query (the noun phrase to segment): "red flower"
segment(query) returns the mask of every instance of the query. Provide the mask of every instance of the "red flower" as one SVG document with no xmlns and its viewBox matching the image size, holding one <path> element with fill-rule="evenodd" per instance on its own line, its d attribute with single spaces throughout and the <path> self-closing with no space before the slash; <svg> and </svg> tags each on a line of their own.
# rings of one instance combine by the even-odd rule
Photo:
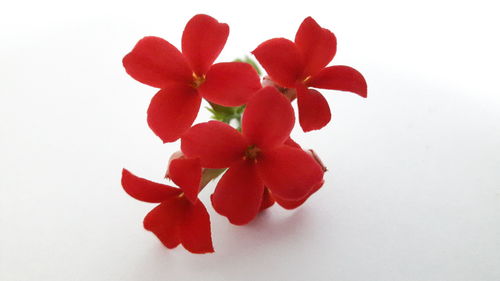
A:
<svg viewBox="0 0 500 281">
<path fill-rule="evenodd" d="M 189 251 L 193 253 L 206 253 L 215 252 L 212 245 L 209 215 L 205 207 L 197 198 L 201 179 L 201 167 L 198 159 L 193 159 L 179 158 L 171 161 L 169 168 L 169 176 L 181 189 L 166 185 L 157 183 L 135 176 L 127 170 L 123 169 L 122 174 L 122 185 L 126 192 L 134 198 L 145 202 L 156 203 L 161 203 L 148 213 L 144 220 L 144 228 L 154 233 L 167 248 L 174 248 L 181 244 Z"/>
<path fill-rule="evenodd" d="M 314 185 L 310 191 L 305 197 L 298 200 L 290 200 L 279 198 L 280 197 L 275 198 L 271 193 L 267 187 L 264 190 L 264 192 L 260 210 L 262 211 L 272 206 L 276 202 L 282 207 L 289 210 L 297 208 L 307 201 L 308 198 L 322 187 L 324 183 L 324 179 L 322 181 Z M 323 166 L 323 164 L 316 154 L 311 150 L 307 151 L 316 161 L 322 167 L 323 171 L 326 171 L 326 167 Z M 301 146 L 294 141 L 290 137 L 284 144 L 295 148 L 302 149 Z"/>
<path fill-rule="evenodd" d="M 286 200 L 297 201 L 307 196 L 315 185 L 322 181 L 323 171 L 321 167 L 309 154 L 302 150 L 285 144 L 294 125 L 294 113 L 289 100 L 272 87 L 266 87 L 257 92 L 249 101 L 242 119 L 242 133 L 224 123 L 216 121 L 212 121 L 195 125 L 185 133 L 181 139 L 181 147 L 184 154 L 189 157 L 199 157 L 202 166 L 209 168 L 229 168 L 220 180 L 212 197 L 212 205 L 217 212 L 227 217 L 231 223 L 240 225 L 248 223 L 254 218 L 261 208 L 265 185 L 269 189 L 275 198 L 280 198 Z"/>
<path fill-rule="evenodd" d="M 123 64 L 128 74 L 140 82 L 161 89 L 153 98 L 149 107 L 147 120 L 150 127 L 164 142 L 171 142 L 177 140 L 192 124 L 198 113 L 202 97 L 212 102 L 225 106 L 239 106 L 245 103 L 252 93 L 261 88 L 259 76 L 249 64 L 237 62 L 212 64 L 223 49 L 229 33 L 229 28 L 227 24 L 220 23 L 210 16 L 204 15 L 196 15 L 187 24 L 182 35 L 182 53 L 167 41 L 157 37 L 146 37 L 139 41 L 131 52 L 124 57 Z"/>
<path fill-rule="evenodd" d="M 320 129 L 330 122 L 331 116 L 330 109 L 324 97 L 317 91 L 307 87 L 347 91 L 355 93 L 363 97 L 367 97 L 367 87 L 365 79 L 357 70 L 347 66 L 326 66 L 333 58 L 336 52 L 336 38 L 332 32 L 319 26 L 313 18 L 309 17 L 302 22 L 295 36 L 295 42 L 282 38 L 271 39 L 261 44 L 252 52 L 273 81 L 286 88 L 296 88 L 299 114 L 299 122 L 304 132 Z"/>
<path fill-rule="evenodd" d="M 308 194 L 304 197 L 298 200 L 288 200 L 280 198 L 279 197 L 275 198 L 269 193 L 270 198 L 279 204 L 282 207 L 289 210 L 297 208 L 307 201 L 308 198 L 322 187 L 324 183 L 324 180 L 321 180 L 320 182 L 314 185 Z M 323 172 L 327 170 L 317 155 L 311 149 L 306 152 L 311 155 L 315 160 L 322 168 Z M 284 143 L 287 145 L 300 149 L 302 149 L 301 146 L 294 141 L 290 138 Z"/>
</svg>

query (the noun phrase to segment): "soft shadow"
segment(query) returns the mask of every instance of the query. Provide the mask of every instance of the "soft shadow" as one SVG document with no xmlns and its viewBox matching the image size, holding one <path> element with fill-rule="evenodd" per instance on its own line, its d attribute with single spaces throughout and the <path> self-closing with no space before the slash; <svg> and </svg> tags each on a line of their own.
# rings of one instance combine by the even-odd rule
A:
<svg viewBox="0 0 500 281">
<path fill-rule="evenodd" d="M 191 272 L 192 276 L 205 276 L 202 278 L 218 277 L 221 271 L 230 275 L 235 274 L 242 270 L 249 270 L 248 265 L 262 262 L 263 257 L 277 256 L 281 255 L 283 249 L 296 249 L 296 245 L 305 245 L 310 238 L 308 234 L 314 223 L 311 210 L 306 206 L 290 211 L 275 205 L 261 213 L 249 224 L 242 226 L 231 225 L 225 217 L 219 217 L 211 216 L 212 222 L 212 235 L 216 253 L 198 255 L 189 253 L 181 245 L 174 249 L 167 249 L 158 241 L 142 248 L 138 256 L 134 257 L 136 266 L 128 273 L 138 277 L 145 272 L 159 280 L 163 280 L 165 276 L 179 274 L 183 272 Z"/>
<path fill-rule="evenodd" d="M 296 244 L 303 244 L 305 241 L 297 241 L 297 239 L 309 240 L 309 236 L 300 234 L 306 232 L 311 228 L 310 211 L 307 207 L 300 208 L 292 211 L 282 210 L 278 205 L 273 207 L 261 213 L 251 222 L 244 226 L 237 226 L 229 224 L 224 217 L 224 225 L 219 222 L 213 234 L 216 253 L 209 256 L 183 255 L 183 261 L 188 267 L 197 268 L 208 273 L 212 272 L 222 264 L 227 269 L 229 264 L 233 268 L 245 267 L 249 262 L 261 259 L 263 255 L 276 254 L 275 249 L 286 247 L 292 247 Z"/>
</svg>

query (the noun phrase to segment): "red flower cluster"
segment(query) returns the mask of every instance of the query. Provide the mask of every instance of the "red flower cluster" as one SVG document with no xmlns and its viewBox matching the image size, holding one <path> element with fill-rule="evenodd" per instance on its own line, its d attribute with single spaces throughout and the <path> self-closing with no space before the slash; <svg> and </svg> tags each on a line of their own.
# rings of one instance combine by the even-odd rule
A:
<svg viewBox="0 0 500 281">
<path fill-rule="evenodd" d="M 139 41 L 132 51 L 124 57 L 123 63 L 128 74 L 140 82 L 161 89 L 153 98 L 148 110 L 148 125 L 165 143 L 181 139 L 181 151 L 169 164 L 167 175 L 179 188 L 152 182 L 138 177 L 124 169 L 122 175 L 122 185 L 127 193 L 138 200 L 160 204 L 144 218 L 144 227 L 154 233 L 166 247 L 173 248 L 181 244 L 189 251 L 195 253 L 213 252 L 209 216 L 198 195 L 208 181 L 223 173 L 211 197 L 212 205 L 219 214 L 226 216 L 231 223 L 241 225 L 249 223 L 261 211 L 277 203 L 285 209 L 297 208 L 323 185 L 324 166 L 314 152 L 304 150 L 289 137 L 296 121 L 291 101 L 297 96 L 299 123 L 305 132 L 322 128 L 330 121 L 330 110 L 325 98 L 313 88 L 333 89 L 354 92 L 366 98 L 366 82 L 360 73 L 347 66 L 326 66 L 334 57 L 336 50 L 336 38 L 329 30 L 322 28 L 310 17 L 304 20 L 296 35 L 295 42 L 282 38 L 271 39 L 261 44 L 252 52 L 268 74 L 266 83 L 274 86 L 262 86 L 260 77 L 252 65 L 244 62 L 213 63 L 223 49 L 229 33 L 229 27 L 206 15 L 196 15 L 187 23 L 182 38 L 182 53 L 165 40 L 157 37 L 146 37 Z M 191 126 L 198 113 L 202 98 L 209 102 L 216 120 Z M 238 129 L 228 125 L 233 119 L 239 122 Z"/>
</svg>

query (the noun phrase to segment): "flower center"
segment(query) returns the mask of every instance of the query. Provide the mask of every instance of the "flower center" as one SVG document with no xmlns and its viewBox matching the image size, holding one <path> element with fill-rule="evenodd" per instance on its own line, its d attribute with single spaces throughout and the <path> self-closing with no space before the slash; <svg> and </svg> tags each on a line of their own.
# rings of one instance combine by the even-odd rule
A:
<svg viewBox="0 0 500 281">
<path fill-rule="evenodd" d="M 305 78 L 302 83 L 306 84 L 311 78 L 311 76 L 309 76 Z"/>
<path fill-rule="evenodd" d="M 251 145 L 246 149 L 244 159 L 254 160 L 258 157 L 260 153 L 260 149 L 254 145 Z"/>
<path fill-rule="evenodd" d="M 192 75 L 193 79 L 192 85 L 194 88 L 198 88 L 202 84 L 205 82 L 206 78 L 206 76 L 204 75 L 199 76 L 195 73 L 193 71 Z"/>
</svg>

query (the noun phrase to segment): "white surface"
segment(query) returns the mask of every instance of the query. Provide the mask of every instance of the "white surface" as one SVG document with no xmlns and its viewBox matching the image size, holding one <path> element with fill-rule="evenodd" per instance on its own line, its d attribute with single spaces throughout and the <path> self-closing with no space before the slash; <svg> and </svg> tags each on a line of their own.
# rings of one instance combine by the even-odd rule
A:
<svg viewBox="0 0 500 281">
<path fill-rule="evenodd" d="M 500 281 L 500 98 L 497 84 L 500 46 L 496 28 L 500 23 L 493 2 L 425 1 L 317 2 L 290 4 L 254 1 L 244 8 L 234 2 L 129 2 L 118 1 L 105 3 L 54 1 L 4 3 L 0 13 L 0 119 L 0 280 L 344 280 L 437 280 Z M 158 35 L 179 46 L 181 32 L 187 20 L 198 11 L 207 13 L 231 25 L 231 35 L 220 60 L 229 60 L 248 53 L 263 40 L 278 36 L 292 38 L 303 17 L 311 15 L 322 25 L 334 31 L 338 38 L 338 52 L 334 63 L 353 66 L 365 74 L 369 87 L 369 99 L 365 100 L 350 94 L 325 92 L 334 114 L 333 122 L 324 130 L 304 136 L 295 131 L 294 135 L 303 146 L 315 148 L 329 168 L 325 186 L 300 209 L 288 213 L 275 206 L 246 227 L 235 227 L 210 209 L 214 242 L 217 253 L 210 255 L 191 255 L 181 248 L 167 251 L 152 234 L 142 229 L 142 218 L 154 206 L 130 199 L 119 185 L 121 167 L 153 180 L 161 180 L 170 153 L 178 149 L 178 144 L 163 145 L 145 125 L 145 111 L 154 90 L 127 77 L 120 60 L 143 35 Z M 202 200 L 208 204 L 208 192 L 203 191 Z"/>
</svg>

